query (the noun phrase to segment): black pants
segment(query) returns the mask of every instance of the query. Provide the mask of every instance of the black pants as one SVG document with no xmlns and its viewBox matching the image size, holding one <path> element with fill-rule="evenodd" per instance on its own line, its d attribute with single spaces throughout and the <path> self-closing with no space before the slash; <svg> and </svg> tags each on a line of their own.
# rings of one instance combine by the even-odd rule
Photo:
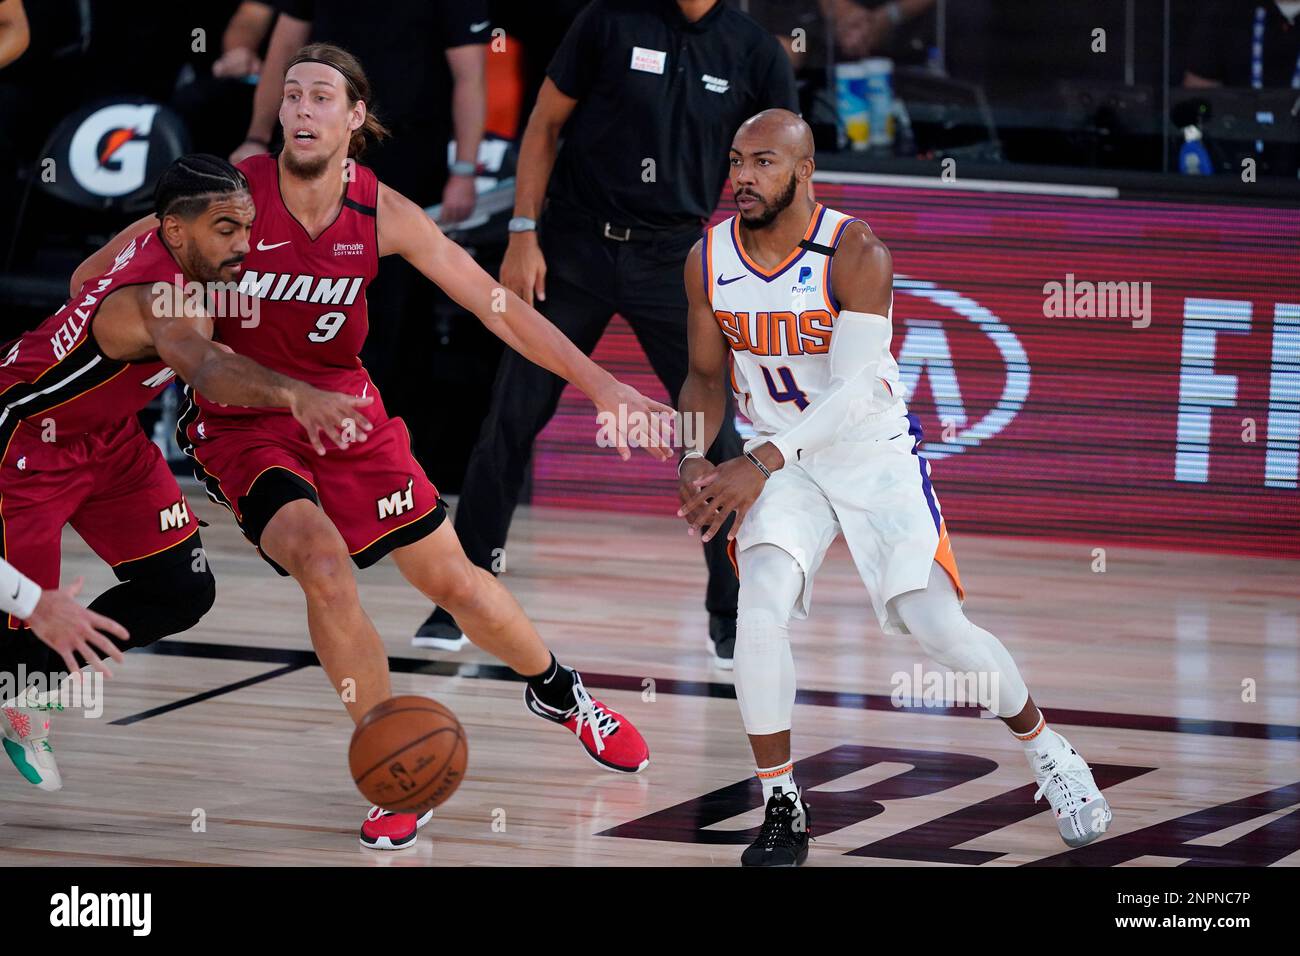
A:
<svg viewBox="0 0 1300 956">
<path fill-rule="evenodd" d="M 626 318 L 674 405 L 688 372 L 687 303 L 683 281 L 684 260 L 700 232 L 686 231 L 653 241 L 621 242 L 601 237 L 595 225 L 559 223 L 550 215 L 541 227 L 540 240 L 547 264 L 546 300 L 537 304 L 539 310 L 581 350 L 590 355 L 615 312 Z M 471 456 L 455 518 L 455 529 L 469 558 L 478 566 L 491 570 L 494 549 L 503 547 L 525 478 L 534 440 L 553 415 L 566 382 L 509 349 L 501 359 L 495 379 L 491 406 Z M 720 534 L 704 547 L 709 576 L 705 605 L 710 613 L 734 618 L 739 584 L 726 552 L 725 534 Z M 742 447 L 729 406 L 724 424 L 708 456 L 716 463 L 741 455 Z"/>
</svg>

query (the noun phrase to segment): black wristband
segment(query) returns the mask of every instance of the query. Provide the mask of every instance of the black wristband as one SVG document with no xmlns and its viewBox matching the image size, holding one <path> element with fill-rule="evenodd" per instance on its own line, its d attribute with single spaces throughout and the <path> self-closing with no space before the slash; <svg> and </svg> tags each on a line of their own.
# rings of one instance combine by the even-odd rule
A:
<svg viewBox="0 0 1300 956">
<path fill-rule="evenodd" d="M 771 471 L 750 451 L 746 451 L 743 455 L 758 468 L 765 478 L 771 478 Z"/>
</svg>

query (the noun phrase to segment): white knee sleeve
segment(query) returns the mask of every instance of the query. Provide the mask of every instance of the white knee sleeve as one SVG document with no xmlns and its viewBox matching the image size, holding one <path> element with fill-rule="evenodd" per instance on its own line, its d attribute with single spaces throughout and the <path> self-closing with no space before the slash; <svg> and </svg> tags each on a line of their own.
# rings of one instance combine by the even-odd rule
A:
<svg viewBox="0 0 1300 956">
<path fill-rule="evenodd" d="M 894 605 L 900 618 L 928 656 L 945 669 L 961 674 L 975 675 L 981 706 L 1001 717 L 1014 716 L 1022 710 L 1028 698 L 1027 688 L 1013 659 L 998 638 L 966 619 L 949 576 L 936 564 L 932 569 L 926 590 L 906 593 L 895 598 Z"/>
<path fill-rule="evenodd" d="M 735 684 L 743 722 L 749 735 L 766 735 L 790 729 L 795 696 L 794 664 L 788 637 L 788 626 L 792 611 L 803 587 L 803 574 L 790 554 L 773 544 L 758 544 L 739 554 L 740 586 L 734 666 Z"/>
</svg>

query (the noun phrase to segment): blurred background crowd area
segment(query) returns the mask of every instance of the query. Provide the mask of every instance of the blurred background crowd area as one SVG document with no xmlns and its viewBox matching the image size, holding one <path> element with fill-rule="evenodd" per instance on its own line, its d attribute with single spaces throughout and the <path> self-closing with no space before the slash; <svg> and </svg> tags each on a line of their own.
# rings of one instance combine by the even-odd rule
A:
<svg viewBox="0 0 1300 956">
<path fill-rule="evenodd" d="M 1032 0 L 726 0 L 751 16 L 784 45 L 797 79 L 801 109 L 815 130 L 821 171 L 893 174 L 1116 185 L 1148 193 L 1202 194 L 1221 199 L 1300 196 L 1300 2 L 1223 0 L 1092 0 L 1080 4 Z M 394 0 L 365 5 L 253 0 L 0 0 L 0 341 L 33 324 L 62 304 L 70 271 L 84 254 L 149 207 L 146 195 L 98 201 L 71 194 L 67 179 L 42 175 L 55 143 L 99 104 L 112 100 L 162 103 L 177 119 L 176 148 L 232 156 L 278 134 L 251 127 L 257 81 L 275 31 L 287 22 L 294 37 L 335 41 L 357 53 L 371 76 L 375 109 L 395 135 L 370 161 L 383 178 L 425 206 L 494 275 L 504 249 L 517 144 L 550 60 L 586 0 L 461 0 L 457 4 Z M 417 450 L 443 490 L 455 491 L 482 415 L 439 415 L 439 407 L 484 408 L 501 346 L 478 323 L 431 289 L 403 314 L 372 322 L 371 367 L 395 410 L 413 419 Z M 456 133 L 482 139 L 472 151 L 478 174 L 469 193 L 448 171 L 467 151 Z M 442 10 L 470 11 L 474 36 L 446 36 L 453 18 Z M 392 28 L 397 8 L 427 10 L 419 30 Z"/>
</svg>

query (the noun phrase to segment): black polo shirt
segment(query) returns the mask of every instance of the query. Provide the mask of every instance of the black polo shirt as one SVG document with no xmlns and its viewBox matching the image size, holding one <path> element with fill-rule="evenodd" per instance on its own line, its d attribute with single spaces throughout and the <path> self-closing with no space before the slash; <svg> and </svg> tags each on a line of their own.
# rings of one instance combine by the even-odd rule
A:
<svg viewBox="0 0 1300 956">
<path fill-rule="evenodd" d="M 654 229 L 697 225 L 712 215 L 728 175 L 728 149 L 739 124 L 752 115 L 771 106 L 799 110 L 793 70 L 779 42 L 748 16 L 721 0 L 700 20 L 688 23 L 674 0 L 593 0 L 571 26 L 546 73 L 560 91 L 579 101 L 563 133 L 563 141 L 548 188 L 548 197 L 618 225 Z"/>
<path fill-rule="evenodd" d="M 1206 79 L 1216 80 L 1229 87 L 1251 87 L 1253 33 L 1257 6 L 1263 6 L 1266 12 L 1261 63 L 1263 73 L 1262 82 L 1265 89 L 1290 89 L 1300 55 L 1300 16 L 1294 23 L 1286 19 L 1272 0 L 1261 0 L 1257 3 L 1245 3 L 1238 0 L 1221 0 L 1200 11 L 1190 46 L 1187 67 L 1191 72 Z"/>
<path fill-rule="evenodd" d="M 363 159 L 386 183 L 422 205 L 436 202 L 447 177 L 447 144 L 453 135 L 452 96 L 453 82 L 445 51 L 456 47 L 487 44 L 492 39 L 487 0 L 391 0 L 363 9 L 353 0 L 275 0 L 279 11 L 312 24 L 308 42 L 327 42 L 341 46 L 357 57 L 371 82 L 374 112 L 393 134 L 389 142 L 370 149 Z"/>
</svg>

